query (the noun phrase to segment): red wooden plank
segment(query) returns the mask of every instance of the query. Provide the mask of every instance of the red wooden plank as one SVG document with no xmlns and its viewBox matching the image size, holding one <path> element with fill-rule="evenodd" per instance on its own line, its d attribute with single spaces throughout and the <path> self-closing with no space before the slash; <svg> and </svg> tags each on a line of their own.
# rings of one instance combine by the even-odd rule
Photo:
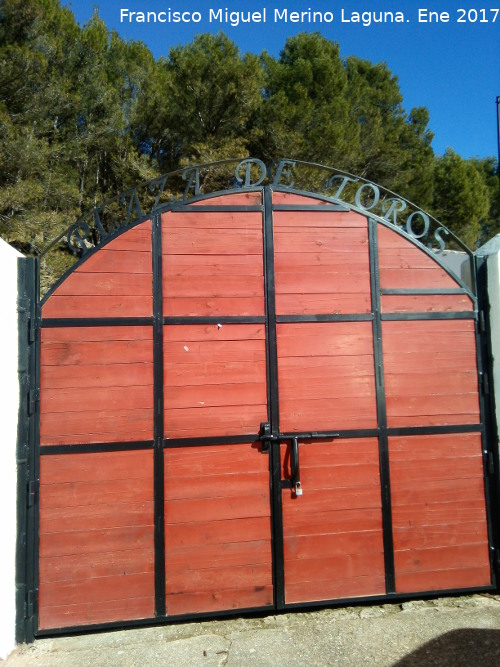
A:
<svg viewBox="0 0 500 667">
<path fill-rule="evenodd" d="M 241 406 L 188 408 L 184 409 L 165 409 L 165 434 L 167 438 L 215 436 L 255 434 L 259 431 L 260 425 L 263 421 L 267 421 L 267 404 L 252 406 L 246 406 L 243 414 Z"/>
<path fill-rule="evenodd" d="M 103 504 L 82 506 L 70 506 L 62 508 L 44 507 L 43 513 L 40 518 L 40 531 L 47 534 L 59 532 L 71 532 L 77 524 L 82 530 L 117 528 L 132 525 L 153 525 L 153 514 L 154 510 L 152 502 L 145 502 L 137 503 L 121 503 L 119 513 L 116 506 Z"/>
<path fill-rule="evenodd" d="M 72 296 L 60 296 L 54 293 L 42 307 L 42 317 L 49 318 L 120 317 L 146 317 L 152 315 L 152 296 L 111 296 L 105 295 L 80 297 L 76 299 Z"/>
<path fill-rule="evenodd" d="M 167 570 L 176 572 L 179 577 L 183 571 L 188 577 L 193 566 L 193 558 L 196 562 L 196 568 L 200 570 L 246 565 L 261 564 L 271 564 L 271 539 L 249 542 L 238 542 L 222 544 L 206 545 L 202 547 L 184 548 L 169 544 L 166 553 Z"/>
<path fill-rule="evenodd" d="M 476 564 L 470 566 L 459 568 L 447 568 L 442 570 L 421 572 L 396 574 L 396 586 L 397 592 L 403 593 L 407 592 L 428 591 L 449 590 L 465 588 L 473 588 L 483 586 L 489 586 L 491 583 L 491 576 L 489 566 Z"/>
<path fill-rule="evenodd" d="M 251 361 L 258 362 L 265 359 L 265 344 L 264 340 L 218 341 L 192 341 L 191 340 L 167 342 L 164 347 L 165 356 L 169 364 L 185 363 L 194 366 L 208 362 L 223 362 L 225 358 L 229 361 Z"/>
<path fill-rule="evenodd" d="M 238 229 L 242 230 L 253 229 L 262 233 L 262 212 L 225 211 L 201 212 L 195 210 L 191 211 L 175 211 L 165 219 L 164 230 L 183 229 L 192 229 L 233 230 Z M 223 201 L 219 201 L 216 205 L 221 205 Z M 203 205 L 208 205 L 205 201 Z"/>
<path fill-rule="evenodd" d="M 167 615 L 179 615 L 206 612 L 211 612 L 234 609 L 248 609 L 273 605 L 273 586 L 258 586 L 251 585 L 245 588 L 227 589 L 212 591 L 209 596 L 205 593 L 183 593 L 176 595 L 168 595 L 166 599 L 167 609 Z"/>
<path fill-rule="evenodd" d="M 171 276 L 165 281 L 164 290 L 164 297 L 179 299 L 186 297 L 211 298 L 228 298 L 237 296 L 247 298 L 263 296 L 263 276 L 259 275 L 255 276 L 243 275 L 229 273 L 218 275 L 193 273 L 189 276 Z"/>
<path fill-rule="evenodd" d="M 414 267 L 403 269 L 380 269 L 380 285 L 381 289 L 423 289 L 456 288 L 457 284 L 455 280 L 442 269 L 438 267 L 431 269 L 419 269 Z"/>
<path fill-rule="evenodd" d="M 116 410 L 111 414 L 108 410 L 86 412 L 67 412 L 62 420 L 60 413 L 51 414 L 47 413 L 41 415 L 40 424 L 40 445 L 61 444 L 78 444 L 143 440 L 151 440 L 153 436 L 153 409 Z"/>
<path fill-rule="evenodd" d="M 80 265 L 72 275 L 76 275 L 86 273 L 121 273 L 146 274 L 150 275 L 152 272 L 152 256 L 151 251 L 143 252 L 139 250 L 132 250 L 126 251 L 114 248 L 109 244 L 93 254 Z"/>
<path fill-rule="evenodd" d="M 178 448 L 169 449 L 165 454 L 165 460 L 168 467 L 169 476 L 175 478 L 185 476 L 193 478 L 193 471 L 196 477 L 189 482 L 195 485 L 198 481 L 198 477 L 206 475 L 216 475 L 224 473 L 231 474 L 239 474 L 243 472 L 264 472 L 269 469 L 267 457 L 262 455 L 261 442 L 251 443 L 197 446 L 186 449 Z"/>
<path fill-rule="evenodd" d="M 304 205 L 329 205 L 335 206 L 335 205 L 317 198 L 309 196 L 300 195 L 286 192 L 272 191 L 272 199 L 273 205 L 285 204 Z"/>
<path fill-rule="evenodd" d="M 285 562 L 290 558 L 317 558 L 324 554 L 331 556 L 337 555 L 356 554 L 370 552 L 383 553 L 382 538 L 382 531 L 375 528 L 371 530 L 358 532 L 354 530 L 346 533 L 293 537 L 285 537 L 284 545 Z"/>
<path fill-rule="evenodd" d="M 124 232 L 104 246 L 107 250 L 111 250 L 151 252 L 152 240 L 152 228 L 151 221 L 148 220 Z"/>
<path fill-rule="evenodd" d="M 337 580 L 355 579 L 359 577 L 367 577 L 371 576 L 378 578 L 384 570 L 383 552 L 374 550 L 373 552 L 365 552 L 358 554 L 349 554 L 334 556 L 325 556 L 309 559 L 288 559 L 286 566 L 285 580 L 288 584 L 292 585 L 302 582 L 315 582 L 319 580 L 327 581 L 333 576 Z"/>
<path fill-rule="evenodd" d="M 249 472 L 239 470 L 236 474 L 205 475 L 196 479 L 196 484 L 191 483 L 192 476 L 188 481 L 182 477 L 175 477 L 174 472 L 165 485 L 165 497 L 166 501 L 172 501 L 182 499 L 195 499 L 216 497 L 220 494 L 219 487 L 220 483 L 224 485 L 224 498 L 231 498 L 237 496 L 250 496 L 255 490 L 268 482 L 268 471 L 262 472 Z"/>
<path fill-rule="evenodd" d="M 376 406 L 374 397 L 343 399 L 336 396 L 329 400 L 309 401 L 298 398 L 291 400 L 280 400 L 280 427 L 286 431 L 313 431 L 358 428 L 372 428 L 377 426 Z"/>
<path fill-rule="evenodd" d="M 348 532 L 355 526 L 358 531 L 382 528 L 382 517 L 380 507 L 370 508 L 364 508 L 330 511 L 324 506 L 323 511 L 313 515 L 306 509 L 301 512 L 299 507 L 295 513 L 286 510 L 291 506 L 297 506 L 299 502 L 284 502 L 284 513 L 285 533 L 286 537 L 312 536 L 318 534 L 340 534 Z M 305 499 L 302 497 L 297 500 Z"/>
<path fill-rule="evenodd" d="M 167 544 L 178 546 L 189 547 L 220 544 L 219 545 L 238 542 L 250 542 L 266 540 L 270 539 L 270 521 L 268 517 L 253 517 L 241 519 L 237 522 L 230 520 L 199 522 L 190 522 L 186 524 L 174 524 L 166 527 L 167 537 Z"/>
<path fill-rule="evenodd" d="M 478 544 L 487 545 L 488 539 L 484 517 L 481 523 L 457 521 L 453 522 L 449 519 L 443 525 L 416 525 L 409 527 L 401 527 L 394 531 L 394 549 L 398 551 L 415 550 L 413 549 L 434 551 L 445 547 L 456 548 L 461 548 L 465 545 L 473 545 Z"/>
<path fill-rule="evenodd" d="M 153 357 L 153 349 L 152 340 L 133 340 L 115 341 L 111 344 L 107 341 L 78 341 L 78 333 L 75 333 L 75 340 L 66 342 L 42 343 L 41 366 L 62 365 L 68 366 L 81 365 L 98 365 L 135 363 L 139 362 L 152 363 Z"/>
<path fill-rule="evenodd" d="M 372 355 L 361 355 L 354 361 L 352 357 L 348 356 L 322 356 L 318 355 L 313 357 L 280 357 L 279 362 L 279 371 L 280 377 L 286 378 L 290 376 L 296 376 L 299 371 L 310 380 L 320 378 L 326 374 L 330 375 L 335 374 L 344 378 L 373 376 L 373 359 Z"/>
<path fill-rule="evenodd" d="M 427 480 L 426 478 L 418 480 L 418 488 L 415 484 L 415 480 L 408 477 L 406 480 L 401 480 L 391 488 L 391 497 L 393 505 L 407 506 L 416 505 L 424 506 L 428 503 L 431 507 L 435 503 L 454 503 L 459 497 L 461 502 L 466 501 L 474 504 L 478 498 L 483 498 L 482 502 L 484 506 L 484 482 L 482 477 L 470 477 L 465 486 L 462 480 L 448 480 L 445 486 L 441 480 Z"/>
<path fill-rule="evenodd" d="M 224 316 L 263 316 L 265 312 L 263 296 L 245 298 L 241 297 L 212 297 L 171 298 L 167 295 L 163 300 L 163 313 L 165 317 L 176 317 L 205 316 L 209 317 Z"/>
<path fill-rule="evenodd" d="M 280 231 L 284 228 L 296 229 L 300 233 L 304 228 L 313 227 L 339 228 L 343 230 L 347 230 L 359 228 L 365 230 L 365 235 L 367 235 L 367 218 L 357 213 L 350 211 L 291 211 L 274 211 L 273 220 L 274 229 Z M 325 205 L 326 202 L 300 196 L 295 202 L 293 198 L 295 195 L 286 195 L 283 204 L 310 205 Z"/>
<path fill-rule="evenodd" d="M 489 565 L 488 543 L 486 541 L 482 543 L 464 544 L 431 548 L 417 548 L 395 551 L 396 572 L 406 573 L 443 570 L 448 570 L 484 566 Z"/>
<path fill-rule="evenodd" d="M 43 457 L 40 464 L 40 485 L 66 482 L 85 481 L 95 481 L 127 479 L 131 478 L 148 480 L 152 478 L 153 470 L 153 456 L 151 451 L 125 451 L 121 452 L 97 452 L 87 453 L 83 456 L 79 454 L 69 454 L 53 455 L 48 458 Z M 136 487 L 130 492 L 132 497 Z"/>
<path fill-rule="evenodd" d="M 180 230 L 167 228 L 163 234 L 163 255 L 197 255 L 201 254 L 206 255 L 254 255 L 257 262 L 262 257 L 263 249 L 262 229 L 241 229 L 234 231 L 223 229 L 199 229 Z"/>
<path fill-rule="evenodd" d="M 371 322 L 335 322 L 333 323 L 305 323 L 277 324 L 278 357 L 297 356 L 303 357 L 312 356 L 354 356 L 372 354 L 373 348 Z"/>
<path fill-rule="evenodd" d="M 403 417 L 408 420 L 408 425 L 415 425 L 417 420 L 421 424 L 421 418 L 426 416 L 446 420 L 446 424 L 455 423 L 479 423 L 480 419 L 479 408 L 479 402 L 477 393 L 471 394 L 449 394 L 440 395 L 391 398 L 387 397 L 386 402 L 388 425 L 395 425 L 395 421 Z M 460 422 L 465 417 L 466 421 Z"/>
<path fill-rule="evenodd" d="M 251 275 L 263 275 L 263 265 L 261 260 L 254 255 L 228 254 L 192 255 L 169 254 L 163 256 L 162 268 L 164 280 L 168 282 L 170 275 L 190 275 L 193 270 L 198 274 L 219 275 L 228 274 Z"/>
<path fill-rule="evenodd" d="M 262 484 L 252 496 L 227 497 L 195 499 L 169 500 L 165 506 L 165 519 L 168 524 L 187 523 L 191 521 L 214 521 L 230 519 L 238 519 L 252 517 L 269 516 L 269 495 L 266 489 L 266 485 Z"/>
<path fill-rule="evenodd" d="M 152 297 L 152 275 L 144 274 L 122 273 L 87 273 L 79 274 L 75 273 L 64 281 L 56 291 L 57 296 L 90 296 L 107 297 L 112 296 L 118 299 L 123 296 L 131 296 Z M 74 301 L 75 308 L 79 308 L 78 299 Z"/>
<path fill-rule="evenodd" d="M 397 373 L 393 371 L 386 374 L 385 380 L 387 396 L 395 397 L 440 394 L 469 393 L 475 393 L 478 389 L 478 380 L 477 371 L 467 369 L 451 369 L 446 375 L 442 376 L 442 381 L 436 385 L 436 377 L 435 373 L 430 373 L 422 369 L 422 372 L 405 372 Z"/>
<path fill-rule="evenodd" d="M 116 409 L 123 410 L 137 408 L 153 408 L 153 385 L 147 386 L 114 387 L 110 386 L 93 387 L 93 391 L 89 392 L 87 387 L 75 387 L 60 389 L 52 389 L 46 388 L 41 392 L 40 407 L 41 413 L 65 413 L 70 409 L 75 412 L 97 411 L 104 405 L 112 412 Z"/>
<path fill-rule="evenodd" d="M 89 576 L 96 578 L 113 576 L 118 570 L 125 576 L 143 573 L 154 573 L 154 563 L 153 554 L 150 549 L 137 550 L 131 551 L 109 552 L 86 554 L 79 553 L 74 555 L 65 556 L 45 557 L 40 558 L 39 578 L 45 585 L 58 581 L 66 581 L 81 582 L 84 586 Z"/>
<path fill-rule="evenodd" d="M 144 326 L 102 326 L 97 327 L 67 327 L 41 328 L 41 340 L 42 344 L 61 342 L 79 343 L 94 341 L 102 342 L 109 341 L 127 341 L 152 340 L 153 336 L 153 331 L 152 327 Z"/>
<path fill-rule="evenodd" d="M 339 253 L 318 251 L 316 254 L 308 253 L 303 255 L 298 248 L 296 252 L 275 252 L 275 272 L 277 275 L 283 272 L 292 272 L 295 267 L 300 270 L 305 271 L 308 269 L 313 272 L 316 270 L 321 273 L 323 270 L 334 271 L 352 271 L 356 273 L 363 273 L 369 270 L 369 258 L 365 250 L 352 251 L 347 264 L 344 255 Z"/>
<path fill-rule="evenodd" d="M 167 568 L 166 585 L 166 594 L 205 592 L 210 595 L 213 590 L 243 588 L 254 586 L 262 587 L 271 585 L 271 570 L 270 563 L 217 568 L 198 569 L 193 562 L 194 567 L 190 569 L 188 577 L 183 569 L 179 572 L 172 568 Z"/>
<path fill-rule="evenodd" d="M 220 385 L 178 386 L 173 388 L 165 387 L 164 398 L 164 404 L 167 409 L 215 407 L 220 406 L 231 406 L 262 405 L 266 404 L 267 398 L 266 384 L 262 381 L 257 383 L 240 383 Z"/>
<path fill-rule="evenodd" d="M 385 578 L 383 572 L 376 575 L 372 573 L 371 575 L 362 577 L 361 576 L 350 579 L 338 579 L 335 577 L 330 577 L 326 580 L 322 579 L 314 581 L 298 582 L 290 582 L 286 584 L 285 602 L 290 604 L 294 603 L 307 602 L 315 600 L 330 600 L 357 597 L 365 597 L 373 595 L 381 595 L 385 594 Z"/>
<path fill-rule="evenodd" d="M 39 598 L 40 602 L 39 619 L 39 628 L 44 630 L 116 621 L 125 621 L 146 618 L 154 618 L 154 596 L 98 602 L 86 602 L 62 606 L 45 606 L 44 601 L 44 591 L 40 590 Z"/>
<path fill-rule="evenodd" d="M 374 377 L 366 376 L 359 375 L 352 378 L 329 376 L 315 379 L 314 383 L 308 384 L 304 384 L 303 377 L 304 373 L 294 376 L 290 374 L 285 375 L 279 372 L 279 379 L 283 380 L 280 386 L 280 400 L 294 399 L 299 398 L 306 400 L 317 400 L 334 398 L 339 397 L 373 397 L 375 394 Z"/>
<path fill-rule="evenodd" d="M 365 247 L 368 253 L 368 241 L 366 229 L 343 229 L 337 228 L 333 229 L 309 228 L 294 231 L 292 227 L 283 227 L 274 232 L 274 244 L 276 253 L 314 253 L 334 253 L 338 256 L 343 256 L 345 263 L 347 254 L 358 253 Z"/>
<path fill-rule="evenodd" d="M 379 227 L 379 264 L 381 269 L 398 269 L 402 270 L 411 269 L 443 269 L 434 258 L 415 246 L 412 242 L 401 236 L 396 232 L 387 229 L 388 237 L 380 224 Z M 440 259 L 439 254 L 435 259 Z M 457 283 L 455 287 L 460 287 Z"/>
<path fill-rule="evenodd" d="M 53 582 L 45 587 L 40 581 L 40 606 L 57 606 L 88 603 L 96 603 L 129 598 L 145 598 L 153 596 L 154 574 L 149 572 L 129 575 L 125 578 L 120 572 L 113 576 L 98 578 L 88 578 L 84 585 L 79 581 L 71 581 Z"/>
<path fill-rule="evenodd" d="M 210 206 L 233 205 L 237 206 L 258 205 L 262 204 L 262 191 L 255 191 L 253 192 L 246 192 L 225 194 L 195 202 L 191 202 L 187 201 L 186 203 L 193 207 L 202 206 Z M 240 215 L 248 215 L 248 213 L 240 212 Z"/>
<path fill-rule="evenodd" d="M 168 386 L 172 388 L 184 386 L 188 384 L 192 386 L 198 385 L 221 384 L 238 384 L 262 382 L 263 377 L 265 377 L 265 362 L 239 361 L 230 361 L 226 363 L 222 361 L 214 362 L 207 361 L 201 364 L 170 363 L 165 358 L 164 363 L 165 372 L 168 376 Z"/>
<path fill-rule="evenodd" d="M 205 341 L 209 342 L 216 341 L 234 341 L 265 340 L 265 324 L 210 324 L 196 325 L 186 324 L 184 325 L 169 325 L 164 327 L 164 339 L 165 343 L 176 341 Z"/>
<path fill-rule="evenodd" d="M 42 366 L 40 372 L 40 385 L 44 388 L 44 392 L 50 389 L 61 389 L 78 387 L 83 388 L 129 387 L 134 386 L 138 387 L 152 385 L 153 379 L 153 368 L 152 363 L 126 363 L 128 364 L 72 366 L 70 373 L 66 366 Z"/>
<path fill-rule="evenodd" d="M 459 312 L 472 311 L 474 307 L 472 300 L 465 294 L 459 295 L 382 295 L 381 299 L 382 313 L 428 312 Z"/>
<path fill-rule="evenodd" d="M 289 314 L 328 314 L 367 313 L 371 312 L 371 300 L 369 295 L 361 294 L 357 295 L 336 293 L 334 294 L 309 294 L 305 295 L 297 294 L 276 295 L 276 307 L 278 315 Z"/>
<path fill-rule="evenodd" d="M 116 508 L 120 504 L 131 502 L 131 498 L 136 502 L 150 502 L 152 498 L 152 483 L 146 486 L 132 483 L 127 483 L 123 480 L 111 480 L 104 485 L 101 481 L 93 482 L 72 482 L 57 484 L 47 484 L 40 497 L 40 506 L 45 509 L 54 508 L 87 506 L 110 505 L 114 504 Z"/>
<path fill-rule="evenodd" d="M 461 457 L 482 457 L 481 446 L 481 433 L 460 433 L 458 434 L 439 434 L 420 436 L 407 436 L 391 437 L 389 441 L 390 455 L 391 462 L 398 462 L 433 459 L 455 459 Z M 480 465 L 478 471 L 482 470 Z"/>
<path fill-rule="evenodd" d="M 303 267 L 299 267 L 294 271 L 292 266 L 285 272 L 276 272 L 276 294 L 329 294 L 333 295 L 338 292 L 346 294 L 370 293 L 370 277 L 368 271 L 359 272 L 349 271 L 322 271 L 320 276 L 309 270 L 306 274 Z"/>
</svg>

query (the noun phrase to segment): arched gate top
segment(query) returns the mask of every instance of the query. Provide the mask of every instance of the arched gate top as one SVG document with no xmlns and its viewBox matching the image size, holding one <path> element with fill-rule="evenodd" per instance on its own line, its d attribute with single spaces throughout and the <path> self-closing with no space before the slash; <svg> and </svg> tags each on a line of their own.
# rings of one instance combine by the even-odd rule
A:
<svg viewBox="0 0 500 667">
<path fill-rule="evenodd" d="M 440 263 L 445 250 L 461 251 L 466 254 L 470 265 L 472 280 L 472 291 L 475 291 L 472 251 L 452 232 L 431 215 L 408 200 L 377 184 L 333 167 L 286 158 L 268 165 L 256 158 L 237 158 L 186 167 L 142 183 L 95 207 L 66 229 L 42 251 L 41 258 L 54 249 L 64 249 L 72 254 L 76 263 L 131 227 L 159 213 L 191 204 L 201 200 L 230 193 L 260 190 L 267 186 L 274 190 L 319 197 L 326 202 L 366 215 L 394 229 L 429 253 Z"/>
</svg>

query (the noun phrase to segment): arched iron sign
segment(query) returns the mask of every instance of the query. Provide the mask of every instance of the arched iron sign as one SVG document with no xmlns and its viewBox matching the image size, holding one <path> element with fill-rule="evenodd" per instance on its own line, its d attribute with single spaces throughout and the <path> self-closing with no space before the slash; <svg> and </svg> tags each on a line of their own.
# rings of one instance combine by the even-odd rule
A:
<svg viewBox="0 0 500 667">
<path fill-rule="evenodd" d="M 33 450 L 33 546 L 28 569 L 29 621 L 34 635 L 223 613 L 291 608 L 359 600 L 380 600 L 495 587 L 491 464 L 493 452 L 486 415 L 487 379 L 481 356 L 480 317 L 474 283 L 467 285 L 440 262 L 439 253 L 451 246 L 472 253 L 430 215 L 379 186 L 333 169 L 286 159 L 269 167 L 259 160 L 248 159 L 187 168 L 130 190 L 76 222 L 46 250 L 69 247 L 76 262 L 39 302 L 32 330 L 36 367 L 31 423 Z"/>
</svg>

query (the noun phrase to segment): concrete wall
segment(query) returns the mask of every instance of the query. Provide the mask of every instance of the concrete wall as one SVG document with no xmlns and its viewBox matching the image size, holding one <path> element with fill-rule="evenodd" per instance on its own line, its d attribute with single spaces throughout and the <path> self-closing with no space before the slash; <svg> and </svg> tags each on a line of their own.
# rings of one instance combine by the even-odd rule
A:
<svg viewBox="0 0 500 667">
<path fill-rule="evenodd" d="M 1 316 L 0 333 L 0 462 L 1 518 L 2 523 L 0 573 L 0 659 L 5 657 L 15 647 L 15 568 L 17 523 L 16 518 L 16 500 L 17 482 L 16 449 L 19 400 L 18 355 L 17 288 L 17 260 L 21 255 L 0 238 L 0 312 Z"/>
</svg>

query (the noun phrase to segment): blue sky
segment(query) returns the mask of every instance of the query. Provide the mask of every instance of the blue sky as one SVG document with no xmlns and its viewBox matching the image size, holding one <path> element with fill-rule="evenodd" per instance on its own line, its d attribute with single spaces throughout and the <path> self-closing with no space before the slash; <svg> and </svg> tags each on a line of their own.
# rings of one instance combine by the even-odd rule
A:
<svg viewBox="0 0 500 667">
<path fill-rule="evenodd" d="M 197 33 L 224 31 L 245 52 L 259 53 L 264 49 L 277 57 L 288 36 L 304 31 L 318 31 L 339 44 L 342 58 L 353 55 L 375 62 L 386 62 L 392 73 L 398 77 L 406 111 L 415 106 L 426 106 L 430 113 L 429 127 L 434 133 L 433 149 L 441 155 L 449 146 L 465 158 L 497 156 L 496 96 L 500 96 L 500 0 L 454 0 L 356 0 L 283 0 L 256 2 L 233 0 L 222 2 L 207 0 L 76 0 L 71 2 L 62 1 L 69 5 L 81 26 L 90 19 L 95 5 L 109 28 L 117 31 L 123 38 L 144 41 L 156 57 L 167 56 L 170 47 L 190 42 Z M 163 23 L 144 23 L 119 21 L 123 9 L 133 12 L 189 12 L 199 22 Z M 234 27 L 229 23 L 210 20 L 210 9 L 234 12 L 262 11 L 266 7 L 266 22 L 242 23 Z M 353 13 L 372 12 L 372 19 L 379 17 L 380 12 L 401 12 L 405 21 L 378 23 L 373 20 L 370 26 L 355 22 Z M 290 12 L 309 10 L 323 13 L 324 22 L 290 22 Z M 424 10 L 448 14 L 449 21 L 418 21 L 426 16 Z M 283 10 L 288 10 L 288 23 L 281 19 L 275 21 L 275 8 L 283 18 Z"/>
</svg>

